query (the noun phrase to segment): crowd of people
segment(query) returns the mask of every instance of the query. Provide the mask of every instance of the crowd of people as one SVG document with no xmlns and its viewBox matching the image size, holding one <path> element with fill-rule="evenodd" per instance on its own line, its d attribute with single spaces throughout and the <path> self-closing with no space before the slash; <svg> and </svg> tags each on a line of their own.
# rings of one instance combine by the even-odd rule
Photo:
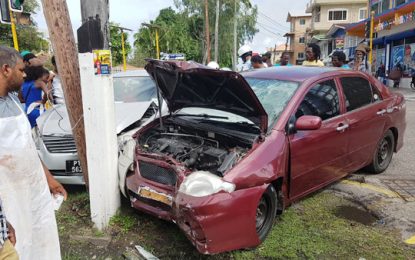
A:
<svg viewBox="0 0 415 260">
<path fill-rule="evenodd" d="M 261 56 L 259 55 L 253 55 L 252 49 L 248 45 L 244 45 L 239 49 L 238 54 L 241 60 L 241 61 L 237 66 L 237 71 L 240 72 L 255 69 L 260 69 L 275 66 L 293 66 L 290 63 L 290 54 L 287 52 L 283 52 L 280 57 L 280 62 L 274 65 L 271 60 L 271 52 L 267 52 Z M 356 48 L 354 59 L 348 63 L 346 59 L 346 54 L 342 51 L 334 51 L 331 56 L 331 62 L 332 66 L 344 69 L 348 69 L 371 73 L 369 64 L 368 64 L 366 56 L 369 50 L 369 49 L 365 44 L 361 44 Z M 302 66 L 311 66 L 322 67 L 326 65 L 321 60 L 321 52 L 320 48 L 317 44 L 311 43 L 306 46 L 305 52 L 306 60 L 302 62 Z"/>
<path fill-rule="evenodd" d="M 34 55 L 30 53 L 20 53 L 8 47 L 0 46 L 0 198 L 0 259 L 20 259 L 24 260 L 37 259 L 61 259 L 58 233 L 53 204 L 53 196 L 62 196 L 66 199 L 67 193 L 63 186 L 56 181 L 39 157 L 32 136 L 32 128 L 36 123 L 36 119 L 41 112 L 41 105 L 46 105 L 48 101 L 53 102 L 54 98 L 52 94 L 54 78 L 49 71 L 43 67 L 42 62 Z M 25 103 L 23 109 L 20 100 Z"/>
</svg>

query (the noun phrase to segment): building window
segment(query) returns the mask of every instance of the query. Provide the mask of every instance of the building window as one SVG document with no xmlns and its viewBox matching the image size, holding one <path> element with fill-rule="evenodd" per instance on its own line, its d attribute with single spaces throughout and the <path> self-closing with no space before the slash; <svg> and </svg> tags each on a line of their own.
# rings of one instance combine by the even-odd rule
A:
<svg viewBox="0 0 415 260">
<path fill-rule="evenodd" d="M 314 22 L 320 22 L 320 7 L 318 7 L 315 9 Z"/>
<path fill-rule="evenodd" d="M 380 13 L 382 13 L 390 9 L 390 0 L 382 0 L 382 4 L 381 8 Z"/>
<path fill-rule="evenodd" d="M 359 20 L 363 20 L 367 18 L 367 10 L 366 8 L 362 8 L 360 9 L 359 10 Z"/>
<path fill-rule="evenodd" d="M 305 37 L 300 37 L 299 39 L 299 43 L 305 43 Z"/>
<path fill-rule="evenodd" d="M 300 25 L 305 25 L 305 19 L 300 19 L 299 22 Z"/>
<path fill-rule="evenodd" d="M 396 0 L 395 2 L 395 6 L 398 6 L 405 3 L 407 1 L 405 0 Z"/>
<path fill-rule="evenodd" d="M 299 60 L 303 60 L 305 58 L 305 54 L 302 52 L 298 53 L 298 56 L 297 56 Z"/>
<path fill-rule="evenodd" d="M 328 19 L 330 21 L 346 21 L 347 19 L 347 10 L 329 10 L 329 14 Z"/>
<path fill-rule="evenodd" d="M 373 4 L 371 7 L 371 11 L 374 11 L 376 16 L 378 13 L 379 15 L 379 3 L 375 3 L 377 4 Z"/>
</svg>

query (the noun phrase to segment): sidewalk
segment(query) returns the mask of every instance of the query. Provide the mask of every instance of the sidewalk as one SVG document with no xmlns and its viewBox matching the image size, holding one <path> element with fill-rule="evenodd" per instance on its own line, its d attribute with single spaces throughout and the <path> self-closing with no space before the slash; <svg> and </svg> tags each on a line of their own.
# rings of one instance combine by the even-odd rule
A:
<svg viewBox="0 0 415 260">
<path fill-rule="evenodd" d="M 403 95 L 407 101 L 415 101 L 415 91 L 408 87 L 407 89 L 406 87 L 394 88 L 390 87 L 389 89 L 393 92 L 398 92 L 402 94 Z"/>
</svg>

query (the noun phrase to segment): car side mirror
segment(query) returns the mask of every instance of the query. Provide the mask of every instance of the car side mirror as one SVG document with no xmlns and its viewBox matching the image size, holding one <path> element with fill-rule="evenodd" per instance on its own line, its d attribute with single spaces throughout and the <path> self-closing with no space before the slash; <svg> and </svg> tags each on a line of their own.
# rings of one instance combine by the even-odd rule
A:
<svg viewBox="0 0 415 260">
<path fill-rule="evenodd" d="M 295 126 L 296 130 L 316 130 L 320 128 L 322 124 L 322 120 L 321 118 L 317 116 L 303 115 L 295 122 Z"/>
</svg>

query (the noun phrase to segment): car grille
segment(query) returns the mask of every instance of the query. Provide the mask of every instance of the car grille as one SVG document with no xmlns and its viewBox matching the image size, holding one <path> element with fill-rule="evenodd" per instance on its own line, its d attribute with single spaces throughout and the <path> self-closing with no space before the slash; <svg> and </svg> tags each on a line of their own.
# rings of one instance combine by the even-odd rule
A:
<svg viewBox="0 0 415 260">
<path fill-rule="evenodd" d="M 177 177 L 174 171 L 170 169 L 165 168 L 152 164 L 144 162 L 140 162 L 139 165 L 139 170 L 142 177 L 155 182 L 160 183 L 167 185 L 174 186 L 176 182 L 176 177 Z"/>
<path fill-rule="evenodd" d="M 42 139 L 47 149 L 50 153 L 75 153 L 77 152 L 75 142 L 72 136 L 67 136 L 63 137 L 59 136 L 43 136 Z"/>
</svg>

